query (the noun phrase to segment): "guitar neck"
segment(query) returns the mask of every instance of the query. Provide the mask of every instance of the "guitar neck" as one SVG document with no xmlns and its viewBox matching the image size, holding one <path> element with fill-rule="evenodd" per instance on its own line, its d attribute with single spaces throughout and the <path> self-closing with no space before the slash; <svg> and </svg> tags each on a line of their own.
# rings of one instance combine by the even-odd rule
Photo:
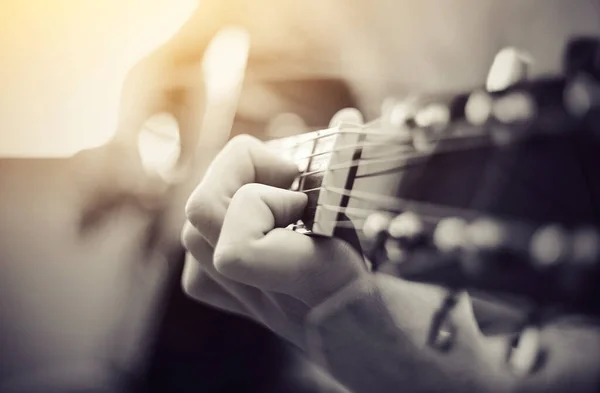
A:
<svg viewBox="0 0 600 393">
<path fill-rule="evenodd" d="M 345 196 L 326 191 L 333 188 L 351 189 L 353 176 L 356 171 L 356 166 L 342 167 L 358 158 L 360 151 L 358 142 L 364 134 L 364 126 L 343 124 L 334 128 L 316 131 L 295 136 L 270 141 L 266 144 L 281 156 L 294 162 L 298 165 L 300 172 L 290 189 L 306 193 L 308 197 L 308 203 L 302 221 L 305 229 L 314 234 L 333 237 L 337 223 L 340 219 L 338 210 L 345 205 Z"/>
</svg>

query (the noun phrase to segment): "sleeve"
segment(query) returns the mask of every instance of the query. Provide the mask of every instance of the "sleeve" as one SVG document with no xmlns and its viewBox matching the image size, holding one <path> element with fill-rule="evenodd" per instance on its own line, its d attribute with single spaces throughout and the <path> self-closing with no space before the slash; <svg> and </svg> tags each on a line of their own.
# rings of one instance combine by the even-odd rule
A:
<svg viewBox="0 0 600 393">
<path fill-rule="evenodd" d="M 369 392 L 464 392 L 468 391 L 487 392 L 508 391 L 510 379 L 502 377 L 504 349 L 498 342 L 488 339 L 480 333 L 467 296 L 461 296 L 450 317 L 456 328 L 453 346 L 449 352 L 442 352 L 426 345 L 430 321 L 443 300 L 444 292 L 434 287 L 411 283 L 389 276 L 376 275 L 353 283 L 314 309 L 307 319 L 307 340 L 309 353 L 316 361 L 336 378 L 355 393 Z"/>
</svg>

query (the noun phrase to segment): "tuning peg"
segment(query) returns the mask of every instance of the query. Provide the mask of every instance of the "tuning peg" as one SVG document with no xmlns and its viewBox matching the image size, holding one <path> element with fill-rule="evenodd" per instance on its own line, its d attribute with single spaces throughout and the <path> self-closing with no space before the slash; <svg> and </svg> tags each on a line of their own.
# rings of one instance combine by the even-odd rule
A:
<svg viewBox="0 0 600 393">
<path fill-rule="evenodd" d="M 498 250 L 507 245 L 508 234 L 506 228 L 498 221 L 486 218 L 482 218 L 472 222 L 466 229 L 467 246 L 478 251 L 493 251 Z"/>
<path fill-rule="evenodd" d="M 425 106 L 417 111 L 414 116 L 414 121 L 418 127 L 426 127 L 438 130 L 446 127 L 450 120 L 450 108 L 444 104 L 434 103 Z"/>
<path fill-rule="evenodd" d="M 412 212 L 404 212 L 391 220 L 387 229 L 389 236 L 397 241 L 401 247 L 411 248 L 421 243 L 425 235 L 425 225 L 418 215 Z"/>
<path fill-rule="evenodd" d="M 360 125 L 364 124 L 364 118 L 362 114 L 358 109 L 354 108 L 345 108 L 338 111 L 331 119 L 329 124 L 329 128 L 334 128 L 338 126 L 342 123 L 348 123 L 356 125 Z"/>
<path fill-rule="evenodd" d="M 580 266 L 589 267 L 596 265 L 600 260 L 600 235 L 596 229 L 589 227 L 587 228 L 582 228 L 575 230 L 572 236 L 572 262 Z"/>
<path fill-rule="evenodd" d="M 387 99 L 382 106 L 382 117 L 384 118 L 386 125 L 395 131 L 403 130 L 412 122 L 416 114 L 418 108 L 417 101 L 415 98 L 410 97 L 403 100 Z"/>
<path fill-rule="evenodd" d="M 390 262 L 397 265 L 402 263 L 406 261 L 409 254 L 406 249 L 399 244 L 395 239 L 391 239 L 387 238 L 384 244 L 384 248 L 386 259 Z"/>
<path fill-rule="evenodd" d="M 450 122 L 451 118 L 451 112 L 449 107 L 443 104 L 435 103 L 424 106 L 415 112 L 413 120 L 415 128 L 411 130 L 413 145 L 417 151 L 424 152 L 430 152 L 434 150 L 437 142 L 437 134 L 444 130 Z"/>
<path fill-rule="evenodd" d="M 468 122 L 476 126 L 485 124 L 491 116 L 492 112 L 493 102 L 492 97 L 488 93 L 481 91 L 476 91 L 471 94 L 468 99 L 465 106 L 465 116 Z"/>
<path fill-rule="evenodd" d="M 570 77 L 577 74 L 585 73 L 596 78 L 600 77 L 600 40 L 594 37 L 579 37 L 569 42 L 564 52 L 563 67 L 565 74 Z"/>
<path fill-rule="evenodd" d="M 519 247 L 517 233 L 512 234 L 507 226 L 499 221 L 488 218 L 481 218 L 472 222 L 466 227 L 465 234 L 465 250 L 467 253 L 467 257 L 461 260 L 464 271 L 473 276 L 478 276 L 485 265 L 508 253 L 517 251 Z"/>
<path fill-rule="evenodd" d="M 528 69 L 532 61 L 531 57 L 523 51 L 512 47 L 506 47 L 499 51 L 496 55 L 488 73 L 486 84 L 486 91 L 493 92 L 504 90 L 527 77 Z"/>
<path fill-rule="evenodd" d="M 412 212 L 404 212 L 391 220 L 388 225 L 387 232 L 388 237 L 384 246 L 386 254 L 386 258 L 391 262 L 397 264 L 404 262 L 412 250 L 421 244 L 425 238 L 425 227 L 418 215 Z"/>
<path fill-rule="evenodd" d="M 433 242 L 437 249 L 444 253 L 449 253 L 460 250 L 464 246 L 465 242 L 466 230 L 468 225 L 465 219 L 453 217 L 451 218 L 447 218 L 442 220 L 437 224 L 433 234 Z"/>
<path fill-rule="evenodd" d="M 368 216 L 364 223 L 363 228 L 363 233 L 368 240 L 373 241 L 377 239 L 381 233 L 386 232 L 389 226 L 393 216 L 388 213 L 382 212 L 377 212 Z"/>
<path fill-rule="evenodd" d="M 558 225 L 549 225 L 541 228 L 536 231 L 531 238 L 530 243 L 530 255 L 534 263 L 539 267 L 548 267 L 553 266 L 561 262 L 568 256 L 570 240 L 568 234 L 563 228 Z"/>
<path fill-rule="evenodd" d="M 539 363 L 541 356 L 540 331 L 538 327 L 534 326 L 527 327 L 520 333 L 517 344 L 509 353 L 508 363 L 513 373 L 519 376 L 523 376 L 531 374 Z"/>
<path fill-rule="evenodd" d="M 432 319 L 427 340 L 429 346 L 442 352 L 448 352 L 454 345 L 457 333 L 457 329 L 451 317 L 452 310 L 460 299 L 458 293 L 452 291 L 447 294 L 439 310 L 436 311 Z"/>
<path fill-rule="evenodd" d="M 535 117 L 537 108 L 535 101 L 528 93 L 520 91 L 522 92 L 514 92 L 498 98 L 494 101 L 492 111 L 495 119 L 503 123 L 509 124 L 513 123 L 524 122 L 531 120 Z"/>
<path fill-rule="evenodd" d="M 533 97 L 528 93 L 524 91 L 515 91 L 497 98 L 493 101 L 492 108 L 492 115 L 500 124 L 492 127 L 491 132 L 492 140 L 498 145 L 504 145 L 526 138 L 529 134 L 528 130 L 529 126 L 537 117 L 537 104 Z"/>
<path fill-rule="evenodd" d="M 589 113 L 592 110 L 600 107 L 600 83 L 595 79 L 587 75 L 579 75 L 569 82 L 565 89 L 564 98 L 564 103 L 567 110 L 573 115 L 577 117 L 583 117 Z"/>
<path fill-rule="evenodd" d="M 366 247 L 365 254 L 370 269 L 368 270 L 374 271 L 378 269 L 380 264 L 389 260 L 388 251 L 388 247 L 386 247 L 387 230 L 391 221 L 393 216 L 391 214 L 384 212 L 377 212 L 368 216 L 365 221 L 363 227 L 363 233 L 368 243 Z"/>
</svg>

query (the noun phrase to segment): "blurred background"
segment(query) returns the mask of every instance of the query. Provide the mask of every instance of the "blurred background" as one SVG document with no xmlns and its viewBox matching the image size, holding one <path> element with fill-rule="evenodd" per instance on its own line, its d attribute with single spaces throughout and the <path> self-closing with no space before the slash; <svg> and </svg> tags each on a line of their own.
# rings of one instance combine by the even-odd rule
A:
<svg viewBox="0 0 600 393">
<path fill-rule="evenodd" d="M 535 58 L 530 75 L 559 73 L 563 46 L 571 36 L 600 33 L 600 2 L 592 0 L 485 0 L 359 1 L 225 0 L 0 0 L 0 8 L 0 260 L 0 392 L 100 391 L 223 392 L 240 390 L 258 392 L 321 391 L 319 387 L 307 385 L 293 365 L 300 357 L 269 333 L 247 321 L 198 305 L 181 294 L 180 281 L 183 251 L 179 244 L 184 202 L 217 150 L 233 135 L 243 133 L 269 138 L 324 128 L 339 109 L 357 106 L 369 121 L 378 116 L 383 100 L 412 93 L 456 91 L 482 85 L 494 54 L 507 44 L 525 49 Z"/>
</svg>

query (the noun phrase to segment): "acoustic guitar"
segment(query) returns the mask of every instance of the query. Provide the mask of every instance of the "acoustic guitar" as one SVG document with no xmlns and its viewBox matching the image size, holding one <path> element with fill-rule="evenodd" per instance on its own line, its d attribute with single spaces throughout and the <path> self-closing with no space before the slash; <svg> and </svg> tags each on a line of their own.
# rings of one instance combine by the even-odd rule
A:
<svg viewBox="0 0 600 393">
<path fill-rule="evenodd" d="M 518 82 L 502 90 L 491 92 L 481 87 L 464 93 L 412 98 L 387 105 L 380 119 L 367 123 L 342 123 L 328 129 L 270 141 L 268 146 L 299 165 L 301 172 L 291 189 L 308 194 L 309 202 L 303 218 L 293 229 L 314 236 L 338 236 L 341 231 L 355 230 L 362 249 L 373 269 L 405 279 L 439 285 L 448 289 L 448 297 L 431 324 L 430 344 L 445 350 L 450 348 L 453 329 L 446 320 L 459 292 L 477 290 L 520 298 L 531 304 L 531 317 L 523 327 L 527 337 L 542 324 L 547 311 L 598 316 L 600 301 L 600 200 L 600 94 L 600 45 L 596 39 L 583 37 L 573 40 L 565 50 L 563 74 Z"/>
</svg>

